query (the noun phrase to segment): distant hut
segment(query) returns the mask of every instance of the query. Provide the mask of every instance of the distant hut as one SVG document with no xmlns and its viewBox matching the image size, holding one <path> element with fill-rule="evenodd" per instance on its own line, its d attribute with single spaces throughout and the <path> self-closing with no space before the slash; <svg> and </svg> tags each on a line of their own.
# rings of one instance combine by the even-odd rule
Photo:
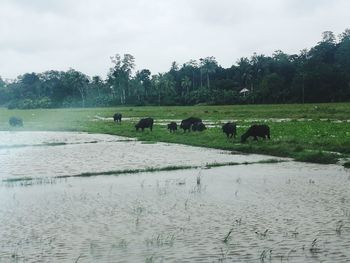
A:
<svg viewBox="0 0 350 263">
<path fill-rule="evenodd" d="M 247 88 L 243 88 L 242 91 L 241 89 L 239 93 L 243 95 L 243 97 L 247 97 L 245 96 L 250 92 Z"/>
</svg>

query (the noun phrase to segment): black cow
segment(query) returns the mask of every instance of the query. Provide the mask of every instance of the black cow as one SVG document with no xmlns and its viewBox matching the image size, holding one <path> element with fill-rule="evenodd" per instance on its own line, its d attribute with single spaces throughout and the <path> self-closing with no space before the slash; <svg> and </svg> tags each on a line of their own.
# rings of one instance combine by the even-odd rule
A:
<svg viewBox="0 0 350 263">
<path fill-rule="evenodd" d="M 135 126 L 137 132 L 140 128 L 142 131 L 143 132 L 145 128 L 150 128 L 151 132 L 153 128 L 153 125 L 154 121 L 153 118 L 145 118 L 141 119 Z"/>
<path fill-rule="evenodd" d="M 121 123 L 122 118 L 122 114 L 120 113 L 115 113 L 113 116 L 114 122 L 120 122 Z"/>
<path fill-rule="evenodd" d="M 228 122 L 222 126 L 223 133 L 225 133 L 227 137 L 228 138 L 232 138 L 233 135 L 235 139 L 236 137 L 236 124 L 231 122 Z"/>
<path fill-rule="evenodd" d="M 184 130 L 185 133 L 187 129 L 189 131 L 190 131 L 192 124 L 191 122 L 187 121 L 185 121 L 183 120 L 180 125 L 180 128 Z"/>
<path fill-rule="evenodd" d="M 168 124 L 167 125 L 167 129 L 171 132 L 175 132 L 177 129 L 177 123 L 176 122 L 172 122 Z"/>
<path fill-rule="evenodd" d="M 193 124 L 192 127 L 192 131 L 204 131 L 206 129 L 205 125 L 201 122 L 197 122 Z"/>
<path fill-rule="evenodd" d="M 192 124 L 196 123 L 197 122 L 202 122 L 202 119 L 194 117 L 190 117 L 188 118 L 183 120 L 183 121 L 190 122 Z"/>
<path fill-rule="evenodd" d="M 185 119 L 181 121 L 180 128 L 184 130 L 185 133 L 187 129 L 189 132 L 191 128 L 191 127 L 194 123 L 201 122 L 203 121 L 199 118 L 194 117 L 190 117 L 190 118 Z"/>
<path fill-rule="evenodd" d="M 258 137 L 261 137 L 265 139 L 267 138 L 270 139 L 270 128 L 266 125 L 252 125 L 241 137 L 241 142 L 245 142 L 246 141 L 248 137 L 254 137 L 254 140 L 258 140 L 257 136 Z"/>
<path fill-rule="evenodd" d="M 14 127 L 17 126 L 22 127 L 23 125 L 23 120 L 21 118 L 17 117 L 14 117 L 14 116 L 9 119 L 9 124 Z"/>
</svg>

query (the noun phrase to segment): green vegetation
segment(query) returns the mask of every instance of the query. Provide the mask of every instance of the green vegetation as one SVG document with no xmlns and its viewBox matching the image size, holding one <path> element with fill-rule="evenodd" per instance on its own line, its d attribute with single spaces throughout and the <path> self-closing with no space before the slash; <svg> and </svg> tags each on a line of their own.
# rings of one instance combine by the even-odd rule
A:
<svg viewBox="0 0 350 263">
<path fill-rule="evenodd" d="M 259 105 L 221 106 L 145 107 L 93 108 L 18 110 L 0 109 L 0 130 L 40 130 L 63 131 L 81 131 L 93 133 L 103 133 L 137 138 L 141 141 L 153 143 L 158 141 L 199 146 L 251 153 L 257 153 L 283 157 L 291 157 L 301 161 L 324 163 L 335 163 L 340 157 L 350 157 L 350 103 L 340 103 L 338 104 L 315 104 Z M 179 120 L 191 116 L 201 117 L 205 122 L 211 122 L 216 125 L 201 133 L 190 132 L 185 134 L 180 130 L 173 134 L 169 133 L 164 125 L 171 120 Z M 242 144 L 239 139 L 240 135 L 253 123 L 263 123 L 269 124 L 271 131 L 271 140 L 264 141 L 260 140 L 258 142 L 252 141 Z M 227 140 L 220 127 L 222 120 L 236 120 L 238 125 L 238 138 Z M 156 123 L 152 133 L 147 128 L 144 133 L 135 131 L 134 124 L 139 118 L 149 116 L 154 118 Z M 10 127 L 8 120 L 11 116 L 17 116 L 23 119 L 24 127 Z M 115 124 L 112 119 L 104 120 L 95 116 L 111 118 L 115 112 L 121 112 L 124 118 L 121 124 Z"/>
<path fill-rule="evenodd" d="M 100 175 L 114 175 L 131 174 L 145 172 L 152 172 L 169 171 L 180 170 L 197 168 L 199 167 L 193 166 L 165 166 L 167 167 L 156 168 L 152 168 L 152 167 L 144 169 L 132 169 L 120 170 L 101 172 L 90 172 L 78 174 L 76 175 L 58 176 L 55 178 L 60 178 L 79 177 L 88 177 Z"/>
<path fill-rule="evenodd" d="M 319 163 L 326 164 L 332 164 L 337 162 L 338 160 L 338 155 L 337 155 L 333 153 L 327 153 L 319 151 L 319 152 L 304 153 L 302 154 L 297 155 L 295 159 L 298 161 L 307 162 Z"/>
<path fill-rule="evenodd" d="M 346 168 L 350 168 L 350 161 L 348 161 L 344 163 L 343 166 Z"/>
<path fill-rule="evenodd" d="M 3 81 L 0 77 L 0 105 L 6 106 L 10 109 L 17 108 L 23 109 L 42 108 L 114 106 L 121 105 L 191 105 L 206 104 L 215 105 L 256 103 L 263 104 L 269 103 L 338 102 L 350 101 L 350 29 L 346 29 L 337 39 L 331 31 L 323 32 L 322 40 L 309 50 L 303 50 L 298 54 L 287 54 L 279 50 L 275 51 L 272 56 L 253 54 L 250 58 L 244 57 L 240 58 L 237 63 L 228 68 L 221 67 L 214 57 L 210 56 L 197 60 L 191 60 L 181 65 L 173 62 L 168 72 L 152 74 L 147 68 L 134 72 L 135 66 L 135 58 L 128 53 L 121 56 L 117 54 L 111 58 L 111 67 L 105 79 L 98 76 L 90 77 L 83 73 L 72 69 L 65 71 L 52 70 L 40 73 L 26 73 L 11 81 Z"/>
</svg>

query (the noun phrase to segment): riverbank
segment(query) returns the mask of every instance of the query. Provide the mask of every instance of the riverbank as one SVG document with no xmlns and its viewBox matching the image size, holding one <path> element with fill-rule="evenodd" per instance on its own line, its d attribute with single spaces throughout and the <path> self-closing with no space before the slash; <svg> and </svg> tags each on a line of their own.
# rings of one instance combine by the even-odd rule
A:
<svg viewBox="0 0 350 263">
<path fill-rule="evenodd" d="M 250 153 L 265 154 L 281 157 L 290 157 L 299 161 L 319 163 L 336 163 L 340 160 L 343 164 L 350 155 L 350 103 L 343 103 L 334 104 L 276 105 L 203 106 L 149 107 L 90 108 L 86 109 L 52 109 L 14 110 L 0 109 L 0 130 L 85 131 L 83 132 L 110 134 L 136 138 L 141 141 L 154 142 L 167 142 Z M 169 133 L 164 124 L 172 120 L 178 121 L 189 116 L 201 117 L 211 127 L 202 133 L 184 133 L 180 130 L 173 134 Z M 270 126 L 271 132 L 271 140 L 258 142 L 252 141 L 242 144 L 239 138 L 252 123 L 264 123 Z M 155 120 L 155 126 L 153 131 L 135 132 L 134 125 L 138 118 L 152 116 Z M 237 122 L 238 130 L 238 135 L 237 139 L 228 140 L 221 130 L 221 124 L 229 120 Z M 21 128 L 13 128 L 9 126 L 7 119 L 12 116 L 22 117 L 25 126 Z M 121 125 L 115 124 L 111 118 L 116 111 L 122 113 L 124 119 Z"/>
</svg>

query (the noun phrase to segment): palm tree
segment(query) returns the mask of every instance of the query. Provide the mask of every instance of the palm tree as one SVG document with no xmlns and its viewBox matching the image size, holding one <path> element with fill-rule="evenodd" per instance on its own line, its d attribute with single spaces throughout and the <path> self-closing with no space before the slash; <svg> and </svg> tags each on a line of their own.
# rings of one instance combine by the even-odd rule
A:
<svg viewBox="0 0 350 263">
<path fill-rule="evenodd" d="M 217 67 L 218 67 L 217 62 L 215 59 L 215 57 L 207 57 L 203 59 L 202 57 L 200 60 L 201 66 L 201 70 L 206 73 L 207 85 L 208 90 L 210 87 L 210 74 L 215 72 Z"/>
<path fill-rule="evenodd" d="M 186 95 L 190 94 L 189 93 L 189 87 L 190 87 L 192 83 L 190 79 L 188 78 L 190 77 L 185 76 L 181 81 L 181 87 L 186 90 Z"/>
</svg>

